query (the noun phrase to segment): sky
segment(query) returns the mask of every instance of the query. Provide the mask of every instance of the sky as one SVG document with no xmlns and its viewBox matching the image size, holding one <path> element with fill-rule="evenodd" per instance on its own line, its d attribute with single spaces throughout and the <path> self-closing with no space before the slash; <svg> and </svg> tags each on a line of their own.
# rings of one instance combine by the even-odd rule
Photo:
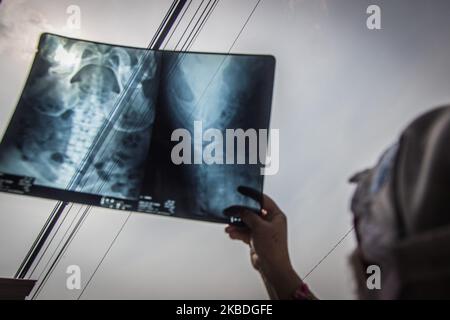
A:
<svg viewBox="0 0 450 320">
<path fill-rule="evenodd" d="M 244 29 L 240 31 L 256 4 L 257 0 L 221 0 L 192 46 L 193 51 L 271 54 L 277 59 L 271 126 L 280 130 L 280 169 L 278 175 L 266 177 L 265 192 L 273 197 L 288 216 L 290 250 L 294 266 L 310 287 L 322 299 L 354 299 L 355 295 L 348 258 L 355 246 L 355 240 L 351 233 L 340 242 L 351 228 L 349 202 L 354 188 L 346 182 L 353 173 L 373 165 L 383 150 L 396 141 L 403 128 L 418 115 L 434 107 L 450 103 L 450 19 L 450 3 L 445 0 L 371 0 L 262 0 Z M 81 298 L 167 299 L 250 299 L 267 298 L 262 283 L 250 266 L 248 248 L 227 238 L 221 225 L 133 213 Z M 0 133 L 4 132 L 26 79 L 40 32 L 47 31 L 93 40 L 133 46 L 146 47 L 170 5 L 170 0 L 91 1 L 5 0 L 0 5 Z M 81 293 L 66 289 L 67 267 L 75 264 L 81 267 L 83 284 L 87 282 L 127 217 L 128 213 L 95 208 L 90 213 L 38 298 L 74 299 Z M 0 276 L 12 277 L 54 205 L 52 201 L 0 193 Z M 381 30 L 368 30 L 366 9 L 371 3 L 381 7 Z M 72 4 L 81 8 L 81 30 L 67 28 L 67 8 Z M 75 205 L 55 238 L 55 244 L 69 226 L 79 207 Z M 176 32 L 166 48 L 172 50 L 182 33 Z M 34 275 L 38 275 L 54 248 L 50 248 Z M 202 2 L 194 0 L 186 17 Z"/>
</svg>

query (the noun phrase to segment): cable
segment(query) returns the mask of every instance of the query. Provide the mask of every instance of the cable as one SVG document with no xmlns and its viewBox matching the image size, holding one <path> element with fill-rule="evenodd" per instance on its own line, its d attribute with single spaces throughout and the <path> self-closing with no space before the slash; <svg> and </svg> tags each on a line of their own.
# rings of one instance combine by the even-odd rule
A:
<svg viewBox="0 0 450 320">
<path fill-rule="evenodd" d="M 45 231 L 52 220 L 56 212 L 59 205 L 60 205 L 61 201 L 58 201 L 54 208 L 41 229 L 37 237 L 33 243 L 30 249 L 19 267 L 19 268 L 14 277 L 18 279 L 28 261 L 37 244 L 42 237 Z"/>
<path fill-rule="evenodd" d="M 90 149 L 83 158 L 81 162 L 80 167 L 75 175 L 71 179 L 66 189 L 70 190 L 73 187 L 77 187 L 84 176 L 93 160 L 98 153 L 97 152 L 103 145 L 113 125 L 121 114 L 125 105 L 125 101 L 129 101 L 130 97 L 130 89 L 134 84 L 138 76 L 140 77 L 148 55 L 152 52 L 148 49 L 139 60 L 138 65 L 133 72 L 126 85 L 125 88 L 118 98 L 107 118 L 110 121 L 105 121 L 96 135 L 94 142 Z M 172 16 L 175 12 L 179 12 L 178 7 L 175 7 L 176 4 L 181 5 L 185 4 L 186 0 L 181 0 L 177 1 L 175 0 L 165 17 L 158 30 L 160 33 L 155 35 L 149 45 L 150 48 L 158 43 L 159 37 L 168 32 L 163 30 L 169 25 L 173 24 Z M 134 94 L 132 90 L 131 95 Z"/>
<path fill-rule="evenodd" d="M 84 287 L 82 291 L 76 300 L 80 300 L 86 290 L 97 272 L 104 261 L 111 250 L 113 246 L 125 227 L 133 212 L 129 212 L 129 213 L 118 232 L 111 243 L 99 262 Z M 203 25 L 205 20 L 209 15 L 211 11 L 211 9 L 202 21 L 201 25 Z M 214 1 L 216 2 L 210 7 L 213 8 L 215 3 L 216 5 L 218 1 L 218 0 Z M 203 13 L 199 18 L 200 20 L 203 16 Z M 186 41 L 189 41 L 189 36 L 188 38 Z M 208 8 L 209 4 L 209 2 L 207 6 Z M 197 24 L 193 27 L 195 28 Z"/>
<path fill-rule="evenodd" d="M 207 15 L 203 20 L 200 26 L 197 30 L 194 37 L 186 50 L 183 50 L 184 46 L 184 44 L 182 47 L 180 51 L 178 51 L 179 53 L 175 60 L 170 67 L 166 77 L 166 81 L 170 80 L 174 74 L 176 69 L 183 63 L 185 58 L 187 55 L 186 53 L 190 48 L 197 37 L 199 32 L 203 27 L 205 25 L 211 14 L 211 8 L 210 10 Z M 219 0 L 218 0 L 211 7 L 213 10 L 217 4 Z M 178 45 L 174 48 L 176 49 Z M 207 6 L 208 6 L 210 2 L 209 2 Z M 199 9 L 197 9 L 196 14 L 198 10 Z M 186 32 L 187 28 L 185 31 Z M 184 37 L 184 32 L 183 35 Z"/>
<path fill-rule="evenodd" d="M 59 262 L 76 235 L 80 229 L 81 224 L 85 220 L 91 209 L 90 207 L 86 207 L 86 208 L 83 213 L 80 220 L 77 223 L 67 239 L 64 244 L 61 250 L 58 254 L 56 258 L 51 265 L 40 284 L 38 286 L 36 290 L 31 299 L 34 300 L 40 293 L 50 277 Z"/>
<path fill-rule="evenodd" d="M 203 16 L 211 1 L 208 3 L 200 17 L 200 18 L 194 26 L 186 41 L 187 45 L 187 48 L 190 48 L 199 33 L 203 27 L 207 19 L 215 6 L 217 5 L 218 1 L 216 0 L 210 8 L 204 19 L 202 21 L 199 28 L 195 32 L 190 40 L 192 34 L 197 26 L 200 20 Z M 62 250 L 62 253 L 66 251 L 68 246 L 78 231 L 80 227 L 85 220 L 85 216 L 90 208 L 89 206 L 85 211 L 81 220 L 77 224 L 73 231 L 67 240 Z M 127 218 L 122 225 L 122 226 L 107 251 L 103 257 L 89 280 L 88 285 L 104 260 L 114 244 L 116 240 L 125 226 L 127 222 L 131 215 L 131 211 Z M 56 260 L 52 265 L 44 280 L 43 280 L 39 289 L 34 296 L 37 296 L 40 292 L 47 281 L 49 276 L 54 269 L 54 268 L 59 261 L 61 257 L 61 251 Z M 246 22 L 244 26 L 238 36 L 233 43 L 232 48 L 239 37 L 243 29 L 248 22 L 250 16 Z M 183 17 L 186 12 L 187 8 L 183 13 Z M 251 14 L 252 15 L 256 7 L 255 7 Z M 87 286 L 86 286 L 81 295 L 82 295 Z M 174 30 L 171 35 L 173 37 Z M 184 35 L 187 30 L 182 34 Z M 166 30 L 165 34 L 166 36 L 167 32 Z M 178 27 L 180 20 L 177 25 Z M 161 41 L 158 42 L 161 43 Z"/>
<path fill-rule="evenodd" d="M 51 214 L 51 218 L 47 226 L 41 229 L 40 235 L 42 235 L 36 239 L 34 244 L 30 249 L 23 263 L 23 268 L 21 264 L 21 267 L 16 274 L 16 278 L 23 279 L 25 278 L 29 270 L 32 266 L 36 258 L 46 241 L 55 225 L 68 203 L 66 202 L 59 201 L 53 210 Z"/>
<path fill-rule="evenodd" d="M 80 300 L 82 296 L 92 280 L 98 270 L 108 254 L 127 223 L 131 216 L 132 212 L 129 212 L 129 213 L 118 232 L 111 243 L 93 272 L 84 287 L 77 300 Z"/>
<path fill-rule="evenodd" d="M 75 222 L 76 221 L 83 206 L 81 204 L 77 212 L 69 225 L 65 231 L 63 235 L 55 248 L 55 249 L 50 257 L 39 275 L 37 279 L 41 279 L 42 276 L 55 255 L 56 255 L 57 252 L 62 243 L 71 229 L 72 226 Z"/>
<path fill-rule="evenodd" d="M 192 119 L 192 116 L 198 107 L 206 92 L 209 88 L 213 81 L 217 75 L 228 56 L 225 56 L 222 60 L 219 66 L 211 79 L 208 84 L 203 91 L 195 106 L 190 113 L 188 117 Z M 235 39 L 232 44 L 227 53 L 228 55 L 234 47 L 237 41 L 253 15 L 259 5 L 261 1 L 262 0 L 258 0 L 256 4 L 248 17 L 240 31 Z"/>
<path fill-rule="evenodd" d="M 175 46 L 176 47 L 174 49 L 175 51 L 179 44 L 182 40 L 187 31 L 191 25 L 193 21 L 201 7 L 205 0 L 202 0 L 199 6 L 196 10 L 194 14 L 191 18 L 187 26 L 181 36 L 179 40 Z"/>
<path fill-rule="evenodd" d="M 153 48 L 159 45 L 158 43 L 162 43 L 159 39 L 166 36 L 168 32 L 161 28 L 163 26 L 170 28 L 176 20 L 173 16 L 169 16 L 169 12 L 173 15 L 179 14 L 182 9 L 181 4 L 183 7 L 187 0 L 179 1 L 177 6 L 175 6 L 176 2 L 174 1 L 169 11 L 164 18 L 156 34 L 147 48 Z M 107 141 L 112 141 L 117 137 L 118 133 L 114 131 L 110 134 L 109 130 L 113 127 L 111 125 L 106 132 L 104 127 L 100 129 L 100 132 L 94 140 L 94 145 L 97 144 L 100 139 L 98 136 L 104 135 L 98 151 L 91 159 L 89 163 L 93 162 L 96 157 L 101 159 L 105 158 L 105 154 L 108 150 L 104 147 L 101 151 L 103 145 L 108 145 Z M 100 184 L 95 193 L 100 194 L 103 187 L 105 186 L 107 177 L 108 179 L 118 164 L 119 160 L 113 159 L 111 166 L 106 173 L 106 179 L 104 179 L 100 182 L 100 177 L 98 175 L 96 181 L 91 182 L 92 185 Z M 135 79 L 128 83 L 126 91 L 133 89 L 131 100 L 127 101 L 127 106 L 133 103 L 140 92 L 134 88 L 131 88 L 130 82 L 134 82 Z M 86 178 L 83 184 L 79 183 L 75 184 L 75 188 L 82 191 L 90 179 Z M 148 112 L 141 116 L 139 126 L 145 124 L 146 117 Z M 113 120 L 110 112 L 110 115 L 106 117 L 107 121 L 104 123 L 114 123 L 117 119 Z M 85 162 L 84 169 L 79 169 L 85 172 L 83 175 L 88 172 L 90 164 L 86 163 Z M 145 75 L 144 63 L 137 66 L 135 71 L 139 69 L 140 71 L 144 70 Z M 144 54 L 145 58 L 140 60 L 146 60 L 151 52 L 146 50 Z M 92 155 L 93 148 L 87 152 Z M 122 95 L 126 94 L 127 92 L 121 92 Z M 183 14 L 184 15 L 186 13 L 187 7 Z M 141 103 L 142 106 L 145 103 Z"/>
<path fill-rule="evenodd" d="M 302 280 L 306 280 L 311 273 L 330 255 L 346 238 L 354 229 L 354 227 L 352 227 L 334 246 L 333 247 L 315 266 L 308 272 Z"/>
<path fill-rule="evenodd" d="M 164 40 L 173 24 L 176 20 L 180 12 L 183 8 L 186 3 L 186 0 L 181 0 L 177 1 L 175 0 L 172 5 L 162 22 L 157 32 L 153 38 L 149 46 L 152 46 L 153 42 L 155 47 L 159 47 Z M 38 288 L 32 298 L 35 299 L 40 293 L 42 289 L 45 285 L 62 256 L 83 224 L 85 220 L 86 215 L 91 211 L 92 206 L 87 206 L 81 218 L 75 227 L 69 235 L 63 247 L 59 253 L 56 259 L 52 264 Z M 69 189 L 78 179 L 72 180 L 69 184 Z M 93 148 L 87 153 L 92 155 Z M 131 87 L 132 79 L 130 85 L 126 90 L 127 91 Z M 148 55 L 149 52 L 145 52 L 144 56 Z M 121 229 L 122 230 L 126 223 L 127 219 Z M 97 143 L 101 139 L 95 139 Z M 86 156 L 83 162 L 86 163 Z M 116 235 L 116 239 L 120 233 Z M 103 133 L 105 128 L 103 128 L 102 133 Z M 131 215 L 131 212 L 128 214 Z"/>
<path fill-rule="evenodd" d="M 104 144 L 108 145 L 107 141 L 113 141 L 116 137 L 118 133 L 114 132 L 112 134 L 108 134 L 110 138 L 106 137 L 105 138 Z M 106 176 L 109 177 L 115 168 L 118 163 L 118 159 L 117 161 L 113 161 L 113 165 L 108 170 L 106 173 Z M 144 124 L 147 116 L 150 111 L 148 111 L 142 115 L 141 114 L 140 125 Z M 105 179 L 98 188 L 96 193 L 99 194 L 106 183 Z M 103 148 L 102 153 L 99 157 L 98 153 L 95 157 L 100 158 L 104 157 L 105 152 L 107 152 L 105 148 Z M 83 185 L 77 185 L 77 188 L 82 190 L 88 181 L 89 180 L 85 180 Z M 204 10 L 199 19 L 203 17 L 204 13 L 208 7 L 212 0 L 210 0 Z M 135 93 L 132 99 L 133 99 L 133 103 L 138 93 L 135 89 Z M 181 20 L 179 20 L 175 28 L 172 33 L 172 36 L 175 31 Z M 99 182 L 99 177 L 97 177 L 97 181 L 91 183 L 94 185 Z M 205 22 L 205 19 L 203 19 L 201 25 L 203 26 Z M 194 31 L 200 19 L 195 25 L 193 29 Z M 183 11 L 183 17 L 186 12 L 187 9 Z M 183 34 L 184 34 L 191 24 L 190 23 L 187 28 Z M 196 14 L 201 6 L 201 4 L 197 9 Z M 142 107 L 145 102 L 142 102 L 140 106 Z M 195 35 L 197 35 L 199 30 L 197 30 Z M 192 31 L 188 38 L 188 40 L 192 33 Z M 208 13 L 210 13 L 212 6 Z M 111 119 L 110 122 L 114 122 Z M 193 19 L 196 15 L 195 13 Z M 191 23 L 193 21 L 191 18 Z M 167 41 L 166 44 L 167 46 Z"/>
<path fill-rule="evenodd" d="M 198 28 L 191 41 L 188 45 L 185 51 L 189 51 L 193 44 L 193 43 L 197 38 L 198 34 L 202 31 L 204 26 L 209 19 L 210 16 L 215 9 L 217 5 L 219 2 L 219 0 L 215 0 L 213 4 L 210 8 L 205 18 L 202 22 L 199 28 Z"/>
<path fill-rule="evenodd" d="M 191 36 L 194 32 L 194 31 L 197 27 L 199 23 L 202 19 L 205 13 L 210 5 L 212 1 L 213 0 L 209 0 L 205 7 L 201 13 L 199 18 L 194 25 L 187 37 L 185 44 L 188 43 Z M 184 44 L 181 48 L 181 51 L 183 51 Z"/>
<path fill-rule="evenodd" d="M 19 267 L 18 271 L 15 275 L 16 278 L 24 278 L 32 264 L 33 264 L 34 260 L 47 240 L 48 236 L 59 218 L 61 211 L 61 206 L 65 207 L 69 203 L 65 202 L 58 201 L 44 225 L 41 229 L 39 234 Z M 184 6 L 185 0 L 174 0 L 169 10 L 164 18 L 162 23 L 159 27 L 153 38 L 149 46 L 155 41 L 156 37 L 160 31 L 167 22 L 167 20 L 171 13 L 173 13 L 173 9 L 177 3 L 180 4 L 181 2 Z M 65 189 L 70 189 L 70 182 L 68 187 Z M 71 211 L 69 210 L 67 214 Z M 46 249 L 48 249 L 48 245 Z"/>
<path fill-rule="evenodd" d="M 167 40 L 165 46 L 164 44 L 163 50 L 164 50 L 172 38 L 175 32 L 178 28 L 179 24 L 180 24 L 189 8 L 192 3 L 193 0 L 190 0 L 190 1 L 186 7 L 182 15 L 179 19 L 175 27 L 171 33 L 171 34 Z"/>
<path fill-rule="evenodd" d="M 212 0 L 210 0 L 199 19 L 192 30 L 191 34 L 188 37 L 188 41 L 199 22 L 201 21 L 201 27 L 203 27 L 206 19 L 200 20 L 203 16 Z M 104 139 L 104 144 L 106 144 L 107 140 L 110 141 L 115 140 L 117 133 L 113 131 L 112 135 L 108 133 L 109 139 L 106 135 Z M 116 160 L 113 164 L 113 167 L 109 168 L 108 172 L 107 172 L 106 176 L 110 176 L 114 169 L 114 166 L 118 164 Z M 141 124 L 144 124 L 147 114 L 148 116 L 149 110 L 147 113 L 142 115 L 141 120 Z M 83 185 L 77 185 L 76 188 L 82 190 L 88 181 L 89 180 L 85 180 Z M 103 181 L 97 191 L 97 193 L 100 193 L 105 184 L 105 181 Z M 138 93 L 136 89 L 132 98 L 133 102 L 135 100 Z M 173 35 L 181 20 L 179 20 L 175 28 L 172 33 Z M 98 176 L 96 182 L 90 182 L 94 185 L 100 181 Z M 191 24 L 192 24 L 192 18 L 190 23 L 183 34 L 184 35 Z M 200 28 L 195 31 L 195 36 L 197 36 Z M 211 13 L 212 5 L 207 15 L 209 17 L 210 11 Z M 182 16 L 184 16 L 187 10 L 187 7 L 184 11 Z M 192 38 L 189 44 L 192 44 L 194 38 Z M 98 153 L 94 157 L 102 157 L 102 155 L 99 156 Z M 107 152 L 103 147 L 103 153 Z M 197 13 L 201 6 L 200 5 L 196 12 Z M 166 32 L 160 35 L 162 36 L 168 32 Z M 142 101 L 141 106 L 145 103 Z M 217 5 L 217 2 L 213 3 Z M 114 122 L 112 119 L 110 122 Z M 192 3 L 190 2 L 188 6 Z M 195 13 L 193 19 L 196 15 Z M 172 21 L 171 25 L 174 23 Z"/>
<path fill-rule="evenodd" d="M 38 260 L 35 264 L 33 269 L 30 274 L 29 279 L 31 279 L 37 267 L 38 266 L 45 255 L 50 246 L 61 227 L 64 223 L 69 213 L 73 206 L 73 203 L 71 203 L 69 208 L 66 212 L 63 219 L 59 224 L 56 230 L 49 241 L 47 241 L 47 245 L 43 252 L 40 256 Z"/>
</svg>

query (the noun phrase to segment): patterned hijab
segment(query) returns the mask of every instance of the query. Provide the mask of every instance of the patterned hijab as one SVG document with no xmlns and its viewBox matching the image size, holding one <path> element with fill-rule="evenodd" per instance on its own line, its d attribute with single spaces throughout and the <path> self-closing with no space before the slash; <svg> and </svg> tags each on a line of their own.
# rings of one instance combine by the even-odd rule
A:
<svg viewBox="0 0 450 320">
<path fill-rule="evenodd" d="M 352 208 L 358 244 L 358 248 L 351 258 L 359 284 L 358 292 L 362 299 L 405 299 L 450 298 L 450 107 L 441 107 L 423 115 L 410 124 L 403 133 L 398 143 L 387 150 L 374 168 L 357 174 L 351 179 L 357 186 L 352 202 Z M 381 270 L 381 290 L 368 290 L 366 284 L 366 269 L 368 265 L 378 265 Z"/>
</svg>

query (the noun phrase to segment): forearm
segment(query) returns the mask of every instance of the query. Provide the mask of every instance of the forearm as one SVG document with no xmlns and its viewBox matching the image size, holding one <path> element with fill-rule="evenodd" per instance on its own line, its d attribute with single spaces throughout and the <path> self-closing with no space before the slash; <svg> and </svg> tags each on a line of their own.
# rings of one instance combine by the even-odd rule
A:
<svg viewBox="0 0 450 320">
<path fill-rule="evenodd" d="M 274 288 L 272 285 L 264 275 L 265 274 L 260 273 L 262 279 L 265 286 L 265 287 L 270 299 L 273 300 L 278 300 L 278 297 Z"/>
<path fill-rule="evenodd" d="M 296 291 L 300 286 L 302 282 L 300 278 L 293 268 L 289 264 L 281 268 L 279 265 L 274 268 L 263 268 L 260 272 L 265 285 L 269 295 L 271 299 L 275 299 L 284 300 L 293 299 Z"/>
<path fill-rule="evenodd" d="M 294 298 L 294 294 L 297 289 L 302 283 L 301 279 L 293 269 L 290 268 L 285 270 L 277 272 L 271 272 L 266 276 L 269 284 L 273 288 L 274 294 L 278 300 L 289 300 Z"/>
</svg>

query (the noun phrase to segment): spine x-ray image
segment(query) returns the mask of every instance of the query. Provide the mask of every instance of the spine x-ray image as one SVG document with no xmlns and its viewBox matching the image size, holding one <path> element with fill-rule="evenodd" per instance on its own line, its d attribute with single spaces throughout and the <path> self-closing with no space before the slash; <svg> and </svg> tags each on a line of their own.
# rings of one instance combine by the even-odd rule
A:
<svg viewBox="0 0 450 320">
<path fill-rule="evenodd" d="M 43 34 L 27 81 L 16 109 L 0 145 L 0 190 L 5 191 L 112 208 L 219 222 L 229 222 L 222 212 L 228 206 L 238 204 L 249 206 L 257 205 L 239 195 L 235 190 L 240 184 L 263 191 L 262 164 L 175 164 L 171 158 L 172 149 L 178 142 L 170 139 L 175 129 L 185 129 L 194 137 L 194 123 L 201 123 L 203 131 L 213 129 L 223 132 L 227 129 L 268 129 L 269 125 L 275 63 L 273 57 L 260 55 L 240 55 L 160 51 L 103 44 L 48 34 Z M 198 148 L 192 139 L 192 149 Z M 203 142 L 200 148 L 209 143 Z"/>
</svg>

